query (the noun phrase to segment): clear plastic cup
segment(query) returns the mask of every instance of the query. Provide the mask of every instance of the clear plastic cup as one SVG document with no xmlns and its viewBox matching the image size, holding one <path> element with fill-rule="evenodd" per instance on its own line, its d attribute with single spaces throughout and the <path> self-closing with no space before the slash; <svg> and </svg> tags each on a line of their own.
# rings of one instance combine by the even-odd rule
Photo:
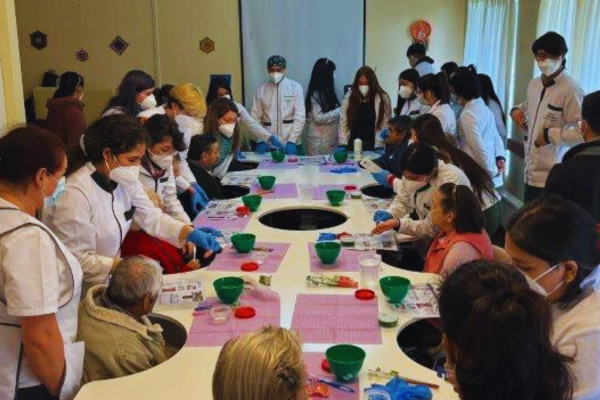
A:
<svg viewBox="0 0 600 400">
<path fill-rule="evenodd" d="M 313 200 L 313 191 L 314 187 L 313 184 L 309 183 L 301 183 L 303 184 L 299 184 L 299 189 L 300 201 L 305 202 L 309 202 Z"/>
<path fill-rule="evenodd" d="M 256 262 L 257 264 L 262 265 L 265 263 L 268 258 L 269 254 L 269 252 L 264 250 L 253 250 L 251 254 L 251 257 L 252 261 Z"/>
<path fill-rule="evenodd" d="M 379 280 L 379 274 L 381 266 L 381 256 L 377 254 L 363 254 L 359 256 L 360 271 L 361 283 L 362 287 L 369 288 L 375 288 Z"/>
</svg>

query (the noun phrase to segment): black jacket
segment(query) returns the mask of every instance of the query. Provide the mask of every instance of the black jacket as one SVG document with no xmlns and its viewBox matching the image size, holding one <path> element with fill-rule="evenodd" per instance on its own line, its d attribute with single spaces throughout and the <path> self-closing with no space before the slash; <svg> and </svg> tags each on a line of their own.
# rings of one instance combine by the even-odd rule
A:
<svg viewBox="0 0 600 400">
<path fill-rule="evenodd" d="M 550 172 L 546 184 L 545 193 L 551 193 L 559 195 L 578 204 L 590 213 L 591 213 L 597 223 L 600 223 L 600 139 L 577 145 L 569 150 L 563 158 L 562 163 L 555 165 Z"/>
<path fill-rule="evenodd" d="M 199 186 L 203 189 L 210 200 L 218 200 L 226 198 L 223 193 L 221 184 L 216 178 L 203 168 L 193 164 L 189 163 L 190 169 L 196 179 Z"/>
<path fill-rule="evenodd" d="M 386 146 L 384 155 L 372 161 L 381 168 L 391 173 L 397 177 L 402 179 L 402 174 L 403 172 L 400 167 L 400 162 L 404 153 L 407 148 L 407 144 L 402 144 L 395 148 L 388 145 Z"/>
</svg>

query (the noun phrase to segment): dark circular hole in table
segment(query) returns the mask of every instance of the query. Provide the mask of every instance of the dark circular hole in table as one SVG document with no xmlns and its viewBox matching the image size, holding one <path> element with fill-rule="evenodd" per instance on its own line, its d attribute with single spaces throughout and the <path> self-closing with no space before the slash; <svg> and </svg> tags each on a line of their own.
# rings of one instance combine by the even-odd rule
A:
<svg viewBox="0 0 600 400">
<path fill-rule="evenodd" d="M 391 187 L 388 188 L 378 184 L 369 185 L 365 186 L 360 189 L 363 194 L 370 197 L 382 199 L 390 199 L 394 197 L 395 193 Z"/>
<path fill-rule="evenodd" d="M 337 226 L 341 225 L 347 221 L 347 217 L 339 212 L 325 209 L 309 208 L 296 208 L 294 209 L 286 209 L 273 211 L 265 214 L 259 218 L 259 222 L 264 225 L 270 227 L 284 230 L 299 231 L 307 231 L 331 228 Z"/>
<path fill-rule="evenodd" d="M 243 196 L 249 194 L 250 190 L 249 188 L 245 186 L 233 185 L 223 185 L 222 190 L 224 197 L 225 200 L 233 199 L 242 197 Z"/>
<path fill-rule="evenodd" d="M 258 168 L 259 164 L 258 162 L 250 161 L 242 161 L 238 163 L 237 162 L 237 166 L 236 170 L 241 171 L 253 170 Z"/>
</svg>

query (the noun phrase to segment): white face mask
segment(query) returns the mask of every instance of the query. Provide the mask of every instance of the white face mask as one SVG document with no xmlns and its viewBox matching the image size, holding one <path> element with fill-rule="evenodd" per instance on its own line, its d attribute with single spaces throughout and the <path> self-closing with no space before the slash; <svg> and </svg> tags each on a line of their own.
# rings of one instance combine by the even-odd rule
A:
<svg viewBox="0 0 600 400">
<path fill-rule="evenodd" d="M 404 99 L 408 99 L 412 96 L 413 92 L 413 91 L 410 87 L 406 86 L 400 86 L 399 91 L 399 96 Z"/>
<path fill-rule="evenodd" d="M 230 124 L 223 124 L 218 127 L 219 132 L 223 134 L 225 136 L 229 138 L 231 138 L 233 136 L 235 129 L 236 124 L 234 123 Z"/>
<path fill-rule="evenodd" d="M 424 105 L 428 105 L 428 104 L 424 96 L 424 94 L 418 94 L 417 97 L 418 101 L 422 104 Z"/>
<path fill-rule="evenodd" d="M 542 61 L 538 61 L 538 67 L 542 73 L 546 76 L 550 76 L 557 72 L 562 65 L 562 61 L 560 60 L 554 60 L 550 58 L 546 58 L 548 59 Z"/>
<path fill-rule="evenodd" d="M 417 181 L 409 180 L 405 178 L 403 178 L 405 182 L 405 186 L 408 192 L 411 194 L 415 193 L 418 190 L 422 188 L 428 184 L 428 182 L 426 181 Z"/>
<path fill-rule="evenodd" d="M 143 111 L 155 108 L 157 104 L 156 100 L 153 94 L 151 94 L 144 99 L 140 105 Z"/>
<path fill-rule="evenodd" d="M 225 95 L 223 95 L 222 98 L 225 98 L 231 100 L 231 95 L 227 94 Z"/>
<path fill-rule="evenodd" d="M 284 74 L 280 72 L 272 72 L 274 73 L 269 73 L 269 77 L 271 82 L 277 84 L 279 84 L 283 78 L 284 76 Z"/>
<path fill-rule="evenodd" d="M 550 273 L 561 265 L 559 263 L 554 266 L 536 278 L 534 279 L 530 278 L 526 273 L 525 276 L 532 290 L 542 295 L 543 296 L 548 297 L 557 290 L 563 285 L 564 281 L 561 281 L 555 288 L 548 292 L 545 288 L 538 283 L 541 278 Z"/>
<path fill-rule="evenodd" d="M 115 160 L 120 166 L 112 170 L 108 166 L 105 160 L 106 167 L 110 170 L 109 175 L 109 179 L 126 188 L 130 187 L 137 183 L 139 178 L 140 166 L 131 166 L 125 167 L 121 166 L 117 159 L 113 156 Z"/>
<path fill-rule="evenodd" d="M 360 92 L 363 97 L 366 97 L 369 92 L 369 86 L 367 85 L 359 85 L 359 87 L 358 87 Z"/>
<path fill-rule="evenodd" d="M 153 163 L 154 163 L 162 169 L 165 170 L 172 166 L 173 164 L 173 155 L 156 155 L 151 152 L 149 152 L 150 157 Z"/>
</svg>

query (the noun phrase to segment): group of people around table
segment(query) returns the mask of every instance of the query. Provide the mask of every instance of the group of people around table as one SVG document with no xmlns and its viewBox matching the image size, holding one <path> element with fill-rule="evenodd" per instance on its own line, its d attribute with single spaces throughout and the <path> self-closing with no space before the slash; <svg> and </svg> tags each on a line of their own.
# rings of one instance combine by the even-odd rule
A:
<svg viewBox="0 0 600 400">
<path fill-rule="evenodd" d="M 418 238 L 424 258 L 424 272 L 441 275 L 440 317 L 449 378 L 463 399 L 595 399 L 600 397 L 600 303 L 597 274 L 600 178 L 589 172 L 600 167 L 596 142 L 600 137 L 600 91 L 585 96 L 565 71 L 567 49 L 563 38 L 550 31 L 531 46 L 543 76 L 530 82 L 527 102 L 511 111 L 511 117 L 528 131 L 526 146 L 526 205 L 512 217 L 507 227 L 505 250 L 493 246 L 490 237 L 497 233 L 501 218 L 499 187 L 504 169 L 504 114 L 490 83 L 473 68 L 446 64 L 438 74 L 422 45 L 412 45 L 406 54 L 413 68 L 400 73 L 397 106 L 392 117 L 391 101 L 371 68 L 362 66 L 341 102 L 336 97 L 333 78 L 335 64 L 325 57 L 315 63 L 306 99 L 299 84 L 286 77 L 286 60 L 279 55 L 268 59 L 269 80 L 256 91 L 251 112 L 233 100 L 229 81 L 213 78 L 206 97 L 192 84 L 156 86 L 152 77 L 140 70 L 127 73 L 100 119 L 86 127 L 80 115 L 84 81 L 78 73 L 64 73 L 54 99 L 49 100 L 48 131 L 34 127 L 16 128 L 0 139 L 0 352 L 0 397 L 23 399 L 73 398 L 82 383 L 132 374 L 162 363 L 175 352 L 163 340 L 161 327 L 147 318 L 157 300 L 163 273 L 179 273 L 207 266 L 220 251 L 219 231 L 190 223 L 211 199 L 227 198 L 219 181 L 227 172 L 242 169 L 240 151 L 246 145 L 242 131 L 250 132 L 254 152 L 263 153 L 277 147 L 289 154 L 300 154 L 305 121 L 307 154 L 327 154 L 340 148 L 351 149 L 355 138 L 363 140 L 363 149 L 380 152 L 374 178 L 397 194 L 389 209 L 376 212 L 374 234 L 392 230 Z M 298 336 L 282 328 L 268 327 L 228 342 L 223 348 L 213 376 L 214 399 L 302 399 L 306 375 Z M 569 145 L 586 140 L 566 153 L 563 164 L 556 164 Z M 547 180 L 548 194 L 538 197 Z M 44 208 L 42 221 L 36 218 Z"/>
</svg>

